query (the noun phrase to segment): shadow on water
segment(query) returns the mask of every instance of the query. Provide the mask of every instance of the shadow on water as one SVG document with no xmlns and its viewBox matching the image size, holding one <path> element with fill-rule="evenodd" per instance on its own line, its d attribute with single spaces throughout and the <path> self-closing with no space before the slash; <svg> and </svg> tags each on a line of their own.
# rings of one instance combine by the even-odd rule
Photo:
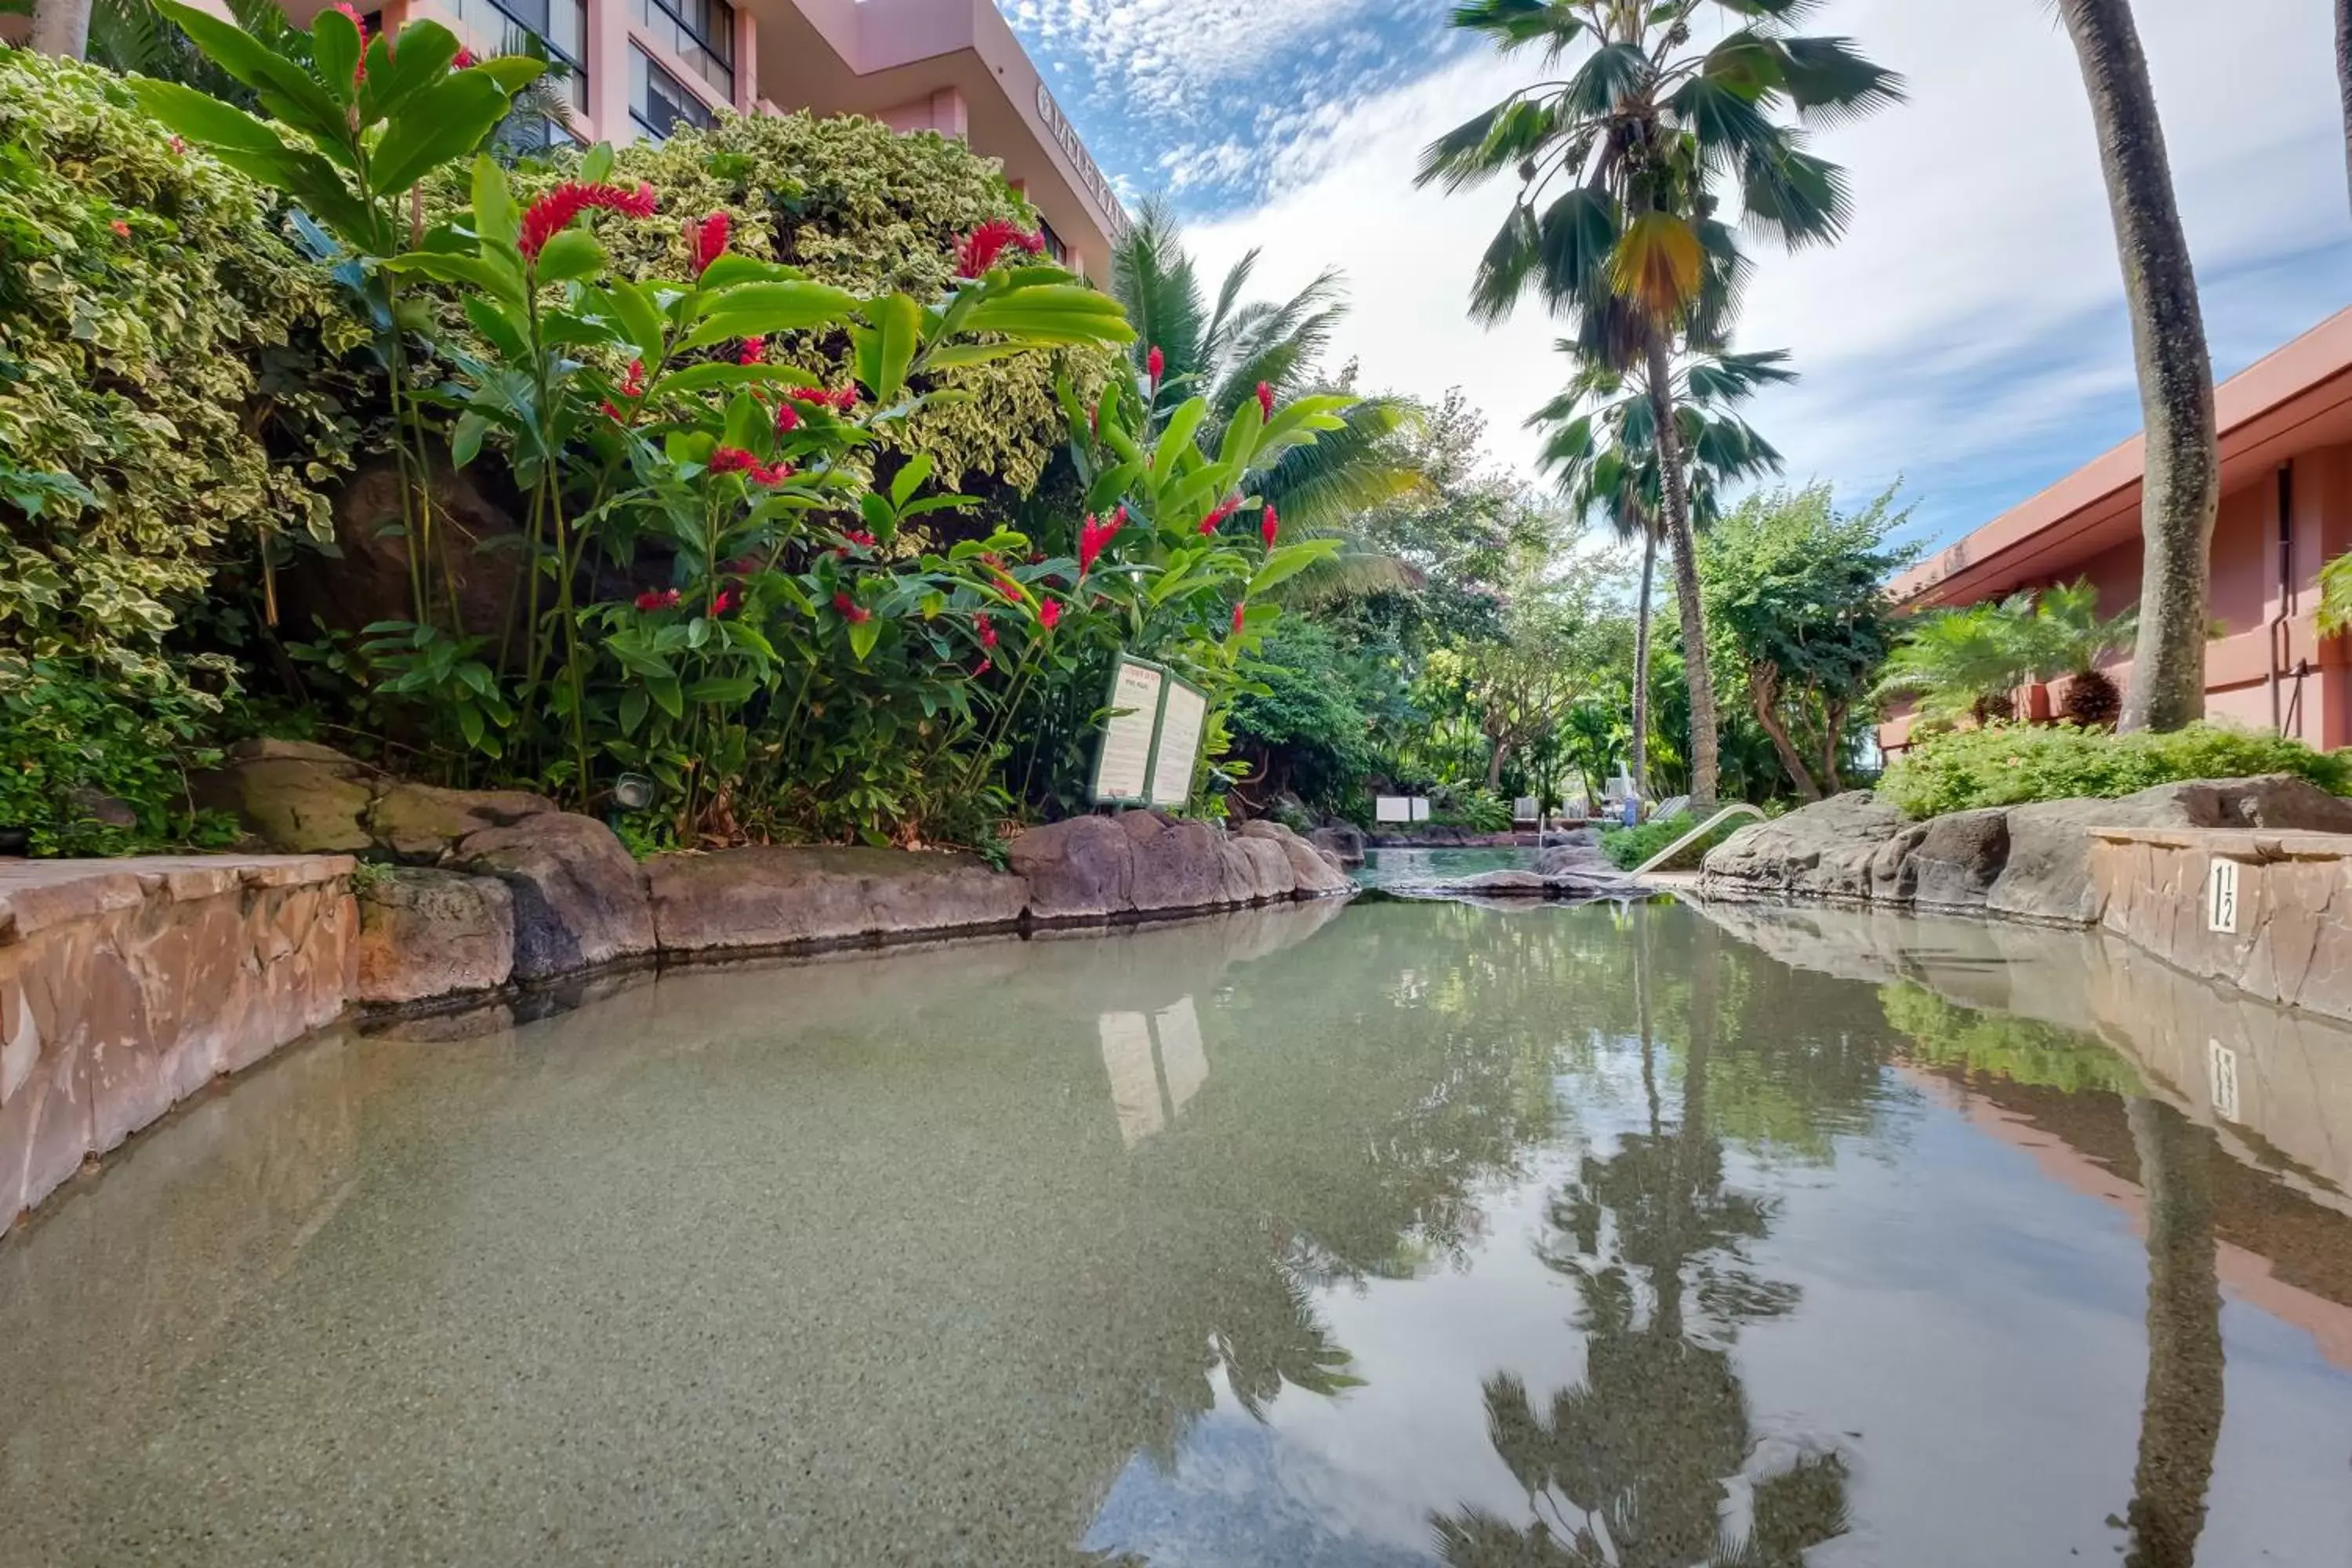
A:
<svg viewBox="0 0 2352 1568">
<path fill-rule="evenodd" d="M 1853 929 L 1643 905 L 1527 911 L 1391 903 L 1268 910 L 1187 925 L 654 976 L 560 1017 L 325 1039 L 275 1061 L 143 1142 L 0 1253 L 0 1563 L 654 1561 L 1549 1565 L 1969 1563 L 2117 1554 L 2152 1568 L 2324 1559 L 2352 1529 L 2352 1232 L 2332 1151 L 2352 1148 L 2352 1078 L 2283 1081 L 2352 1039 L 2262 1029 L 2064 952 L 2011 953 L 1937 927 Z M 2224 1119 L 2178 1068 L 2214 1073 L 2232 1039 Z M 2169 1016 L 2116 1026 L 2135 990 Z"/>
</svg>

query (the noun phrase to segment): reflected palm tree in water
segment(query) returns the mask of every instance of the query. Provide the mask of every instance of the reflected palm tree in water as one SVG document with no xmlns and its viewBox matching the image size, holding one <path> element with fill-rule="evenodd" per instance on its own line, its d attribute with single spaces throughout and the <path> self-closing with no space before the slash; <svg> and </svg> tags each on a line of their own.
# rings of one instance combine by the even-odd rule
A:
<svg viewBox="0 0 2352 1568">
<path fill-rule="evenodd" d="M 2126 1105 L 2146 1204 L 2149 1264 L 2147 1321 L 2148 1364 L 2133 1499 L 2125 1514 L 2131 1539 L 2126 1560 L 2128 1568 L 2190 1568 L 2201 1533 L 2224 1406 L 2223 1365 L 2210 1167 L 2210 1137 L 2170 1106 L 2148 1097 L 2135 1097 Z"/>
<path fill-rule="evenodd" d="M 1847 1529 L 1846 1468 L 1836 1454 L 1811 1456 L 1749 1485 L 1746 1531 L 1727 1537 L 1724 1510 L 1756 1443 L 1753 1424 L 1729 1347 L 1741 1325 L 1787 1315 L 1800 1301 L 1796 1287 L 1759 1275 L 1746 1249 L 1765 1236 L 1775 1212 L 1769 1200 L 1725 1187 L 1722 1142 L 1709 1122 L 1708 1093 L 1720 1014 L 1721 949 L 1711 932 L 1700 933 L 1686 976 L 1669 998 L 1655 994 L 1646 911 L 1637 911 L 1633 944 L 1636 1018 L 1648 1122 L 1605 1158 L 1590 1156 L 1551 1201 L 1543 1261 L 1575 1280 L 1587 1360 L 1584 1383 L 1555 1393 L 1542 1412 L 1517 1375 L 1496 1375 L 1485 1387 L 1490 1439 L 1528 1495 L 1533 1522 L 1521 1526 L 1471 1507 L 1435 1519 L 1438 1551 L 1454 1568 L 1537 1568 L 1570 1564 L 1678 1568 L 1702 1563 L 1748 1568 L 1797 1568 L 1804 1552 Z M 1654 1006 L 1687 1031 L 1679 1118 L 1667 1119 L 1660 1079 Z"/>
</svg>

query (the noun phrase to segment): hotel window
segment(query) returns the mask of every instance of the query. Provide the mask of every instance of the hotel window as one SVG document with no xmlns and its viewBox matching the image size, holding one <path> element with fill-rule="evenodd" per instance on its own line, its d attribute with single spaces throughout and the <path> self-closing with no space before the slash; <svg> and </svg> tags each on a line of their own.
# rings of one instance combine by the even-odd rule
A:
<svg viewBox="0 0 2352 1568">
<path fill-rule="evenodd" d="M 733 54 L 734 10 L 725 0 L 635 0 L 636 19 L 643 34 L 654 43 L 683 61 L 730 104 L 736 100 Z"/>
<path fill-rule="evenodd" d="M 1058 264 L 1068 266 L 1069 253 L 1066 243 L 1050 224 L 1045 221 L 1041 216 L 1039 221 L 1038 231 L 1044 241 L 1046 256 Z"/>
<path fill-rule="evenodd" d="M 705 129 L 716 123 L 716 115 L 688 88 L 640 49 L 632 47 L 631 117 L 641 132 L 653 140 L 665 140 L 680 125 Z"/>
<path fill-rule="evenodd" d="M 588 74 L 583 66 L 585 43 L 584 0 L 441 0 L 458 23 L 456 32 L 471 47 L 484 53 L 521 53 L 525 35 L 540 39 L 552 60 L 561 64 L 567 75 L 562 88 L 574 111 L 588 112 Z M 557 128 L 556 140 L 565 134 Z"/>
</svg>

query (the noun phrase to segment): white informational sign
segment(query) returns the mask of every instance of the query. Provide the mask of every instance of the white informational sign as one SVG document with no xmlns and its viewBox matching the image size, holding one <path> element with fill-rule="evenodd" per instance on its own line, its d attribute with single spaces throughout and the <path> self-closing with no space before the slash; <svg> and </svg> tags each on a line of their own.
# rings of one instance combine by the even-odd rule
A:
<svg viewBox="0 0 2352 1568">
<path fill-rule="evenodd" d="M 2209 1042 L 2209 1074 L 2211 1103 L 2216 1115 L 2223 1120 L 2235 1122 L 2241 1120 L 2239 1084 L 2239 1060 L 2237 1051 L 2211 1038 Z"/>
<path fill-rule="evenodd" d="M 1150 805 L 1177 808 L 1188 802 L 1206 716 L 1205 696 L 1176 679 L 1165 682 L 1156 755 L 1150 791 Z"/>
<path fill-rule="evenodd" d="M 1431 801 L 1425 797 L 1412 797 L 1411 801 L 1411 820 L 1415 823 L 1425 822 L 1431 818 Z"/>
<path fill-rule="evenodd" d="M 2235 935 L 2239 926 L 2239 863 L 2233 860 L 2216 858 L 2210 863 L 2208 893 L 2210 931 Z"/>
<path fill-rule="evenodd" d="M 1109 703 L 1114 711 L 1107 721 L 1099 749 L 1093 794 L 1096 802 L 1144 802 L 1150 789 L 1152 752 L 1165 678 L 1155 667 L 1122 658 L 1117 668 Z"/>
<path fill-rule="evenodd" d="M 1403 824 L 1412 821 L 1412 802 L 1407 796 L 1376 796 L 1375 808 L 1376 822 Z"/>
</svg>

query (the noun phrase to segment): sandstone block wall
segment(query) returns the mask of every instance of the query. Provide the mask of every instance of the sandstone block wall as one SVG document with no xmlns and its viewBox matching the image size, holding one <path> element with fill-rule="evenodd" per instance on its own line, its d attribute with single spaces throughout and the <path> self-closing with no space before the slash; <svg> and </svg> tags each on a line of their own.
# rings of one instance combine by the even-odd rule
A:
<svg viewBox="0 0 2352 1568">
<path fill-rule="evenodd" d="M 2090 871 L 2104 901 L 2105 928 L 2192 974 L 2223 981 L 2264 1000 L 2352 1021 L 2352 835 L 2198 829 L 2109 828 L 2095 830 Z M 2234 888 L 2222 918 L 2229 930 L 2216 930 L 2212 872 L 2217 860 L 2234 867 Z"/>
<path fill-rule="evenodd" d="M 235 1071 L 340 1016 L 352 991 L 357 917 L 347 880 L 354 862 L 340 855 L 150 858 L 134 861 L 0 861 L 0 1230 L 71 1176 L 88 1156 L 106 1152 L 221 1074 Z"/>
</svg>

